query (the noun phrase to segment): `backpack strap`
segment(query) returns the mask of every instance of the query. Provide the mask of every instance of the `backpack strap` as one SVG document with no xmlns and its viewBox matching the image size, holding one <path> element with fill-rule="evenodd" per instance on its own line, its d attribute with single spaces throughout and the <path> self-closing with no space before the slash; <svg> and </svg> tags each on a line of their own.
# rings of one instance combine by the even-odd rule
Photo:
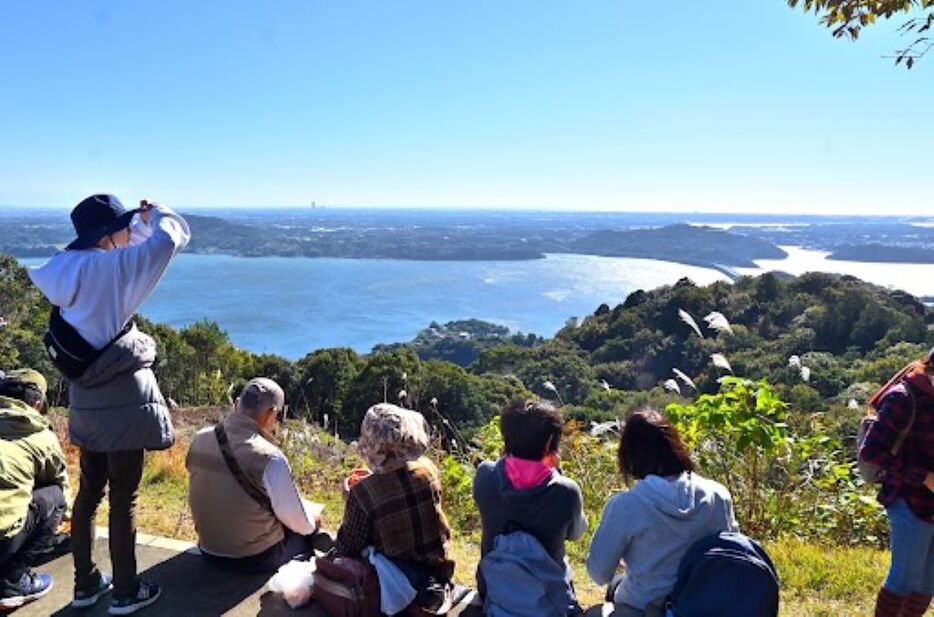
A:
<svg viewBox="0 0 934 617">
<path fill-rule="evenodd" d="M 261 491 L 251 484 L 242 470 L 232 453 L 226 432 L 221 422 L 218 422 L 214 428 L 214 433 L 217 439 L 223 458 L 229 470 L 238 483 L 250 497 L 266 510 L 274 513 L 270 499 Z"/>
<path fill-rule="evenodd" d="M 909 397 L 911 406 L 911 413 L 908 425 L 899 433 L 890 451 L 892 456 L 897 456 L 909 434 L 913 426 L 917 413 L 917 397 L 914 391 L 914 387 L 906 380 L 902 382 Z"/>
</svg>

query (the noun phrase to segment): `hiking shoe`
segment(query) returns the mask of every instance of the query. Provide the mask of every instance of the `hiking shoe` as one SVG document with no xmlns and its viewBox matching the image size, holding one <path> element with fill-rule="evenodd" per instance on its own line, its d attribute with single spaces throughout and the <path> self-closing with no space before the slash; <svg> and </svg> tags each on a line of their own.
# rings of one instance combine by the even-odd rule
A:
<svg viewBox="0 0 934 617">
<path fill-rule="evenodd" d="M 335 545 L 335 538 L 333 534 L 323 531 L 319 531 L 311 535 L 311 544 L 313 551 L 325 554 L 331 551 Z"/>
<path fill-rule="evenodd" d="M 27 570 L 16 583 L 12 584 L 8 581 L 3 584 L 2 596 L 0 596 L 0 608 L 5 610 L 16 608 L 40 598 L 48 593 L 53 585 L 53 579 L 51 575 L 45 574 L 36 574 Z"/>
<path fill-rule="evenodd" d="M 144 581 L 139 581 L 136 594 L 128 596 L 114 596 L 107 614 L 114 615 L 128 615 L 154 603 L 158 599 L 161 594 L 161 589 L 158 584 Z"/>
<path fill-rule="evenodd" d="M 86 608 L 94 605 L 101 597 L 109 592 L 113 589 L 112 580 L 112 576 L 101 573 L 99 579 L 97 586 L 89 589 L 75 589 L 73 600 L 71 604 L 72 608 Z"/>
</svg>

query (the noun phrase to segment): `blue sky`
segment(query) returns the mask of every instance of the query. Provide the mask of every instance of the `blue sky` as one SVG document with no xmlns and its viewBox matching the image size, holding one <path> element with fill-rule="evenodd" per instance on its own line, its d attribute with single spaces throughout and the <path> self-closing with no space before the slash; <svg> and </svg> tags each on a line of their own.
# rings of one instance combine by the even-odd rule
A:
<svg viewBox="0 0 934 617">
<path fill-rule="evenodd" d="M 548 0 L 188 2 L 161 0 L 157 2 L 81 3 L 8 2 L 0 4 L 0 205 L 70 207 L 90 192 L 113 191 L 129 203 L 145 195 L 180 207 L 300 206 L 313 201 L 335 207 L 372 206 L 708 211 L 719 212 L 931 213 L 930 166 L 934 132 L 934 57 L 908 72 L 882 58 L 903 43 L 892 23 L 869 29 L 857 44 L 836 40 L 811 15 L 789 9 L 783 0 L 713 0 L 701 2 L 559 1 Z"/>
</svg>

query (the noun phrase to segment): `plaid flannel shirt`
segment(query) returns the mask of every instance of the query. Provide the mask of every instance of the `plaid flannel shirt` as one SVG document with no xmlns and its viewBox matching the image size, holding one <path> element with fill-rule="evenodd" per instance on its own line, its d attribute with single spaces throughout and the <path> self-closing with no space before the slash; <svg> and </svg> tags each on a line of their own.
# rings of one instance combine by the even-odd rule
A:
<svg viewBox="0 0 934 617">
<path fill-rule="evenodd" d="M 437 577 L 448 580 L 453 577 L 454 563 L 450 557 L 451 530 L 440 505 L 441 487 L 437 471 L 431 462 L 423 458 L 395 471 L 370 475 L 353 486 L 348 497 L 341 526 L 338 532 L 336 547 L 340 554 L 357 558 L 365 547 L 370 546 L 391 559 L 406 560 L 423 566 Z"/>
<path fill-rule="evenodd" d="M 879 405 L 877 417 L 867 434 L 859 455 L 862 460 L 878 465 L 885 472 L 878 500 L 887 507 L 901 497 L 917 517 L 929 522 L 934 522 L 934 494 L 924 484 L 927 473 L 934 470 L 934 390 L 928 381 L 926 385 L 912 379 L 916 408 L 915 419 L 901 448 L 896 456 L 891 455 L 891 449 L 900 433 L 906 428 L 911 420 L 912 402 L 905 383 L 896 384 L 883 397 Z"/>
</svg>

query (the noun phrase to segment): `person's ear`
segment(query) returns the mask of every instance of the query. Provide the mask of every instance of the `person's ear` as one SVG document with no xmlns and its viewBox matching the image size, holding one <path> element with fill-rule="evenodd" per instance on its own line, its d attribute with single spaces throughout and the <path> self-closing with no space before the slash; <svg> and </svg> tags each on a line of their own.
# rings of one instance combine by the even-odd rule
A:
<svg viewBox="0 0 934 617">
<path fill-rule="evenodd" d="M 554 434 L 551 434 L 548 439 L 544 447 L 544 451 L 542 453 L 542 459 L 553 453 L 554 449 L 553 445 L 554 439 Z"/>
</svg>

